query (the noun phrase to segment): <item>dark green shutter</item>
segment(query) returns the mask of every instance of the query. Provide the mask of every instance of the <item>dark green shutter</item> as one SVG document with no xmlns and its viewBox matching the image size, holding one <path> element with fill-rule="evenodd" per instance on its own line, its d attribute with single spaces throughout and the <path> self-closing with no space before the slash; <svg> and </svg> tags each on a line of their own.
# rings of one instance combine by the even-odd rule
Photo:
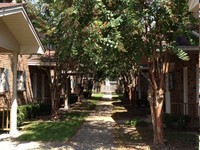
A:
<svg viewBox="0 0 200 150">
<path fill-rule="evenodd" d="M 25 70 L 23 74 L 24 84 L 24 90 L 26 90 L 26 72 Z"/>
<path fill-rule="evenodd" d="M 6 92 L 9 91 L 9 81 L 8 80 L 9 76 L 9 72 L 7 71 L 10 71 L 6 68 L 4 69 L 5 79 L 5 85 L 4 89 Z"/>
</svg>

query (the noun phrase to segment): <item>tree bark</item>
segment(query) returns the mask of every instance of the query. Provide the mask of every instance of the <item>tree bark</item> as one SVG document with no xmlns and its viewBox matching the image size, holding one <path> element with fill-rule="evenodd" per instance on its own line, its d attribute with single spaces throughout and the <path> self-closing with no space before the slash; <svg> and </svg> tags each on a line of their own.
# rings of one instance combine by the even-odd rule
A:
<svg viewBox="0 0 200 150">
<path fill-rule="evenodd" d="M 164 95 L 163 89 L 156 90 L 154 89 L 150 86 L 148 92 L 148 98 L 150 105 L 151 114 L 152 118 L 153 135 L 154 137 L 154 144 L 163 144 L 164 142 L 164 137 L 163 126 L 162 111 L 164 98 L 163 93 Z"/>
<path fill-rule="evenodd" d="M 57 115 L 57 111 L 59 108 L 59 100 L 57 96 L 56 88 L 52 88 L 51 91 L 51 104 L 52 102 L 51 107 L 52 105 L 51 110 L 51 114 L 52 118 L 56 117 Z"/>
</svg>

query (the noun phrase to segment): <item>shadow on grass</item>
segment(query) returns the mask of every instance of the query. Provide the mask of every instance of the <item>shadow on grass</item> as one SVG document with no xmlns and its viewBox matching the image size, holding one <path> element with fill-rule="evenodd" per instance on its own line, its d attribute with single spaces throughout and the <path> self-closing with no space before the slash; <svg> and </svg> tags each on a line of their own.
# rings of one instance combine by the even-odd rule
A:
<svg viewBox="0 0 200 150">
<path fill-rule="evenodd" d="M 172 149 L 177 150 L 181 149 L 186 150 L 196 150 L 198 147 L 198 138 L 197 134 L 190 133 L 186 132 L 175 131 L 171 130 L 166 130 L 164 131 L 165 137 L 166 142 L 162 145 L 154 145 L 153 140 L 153 130 L 151 124 L 145 125 L 146 126 L 141 125 L 131 126 L 132 125 L 122 124 L 118 124 L 118 127 L 116 131 L 117 139 L 117 141 L 120 141 L 119 144 L 125 146 L 126 148 L 133 149 L 142 149 L 140 150 L 146 149 L 159 150 L 164 149 L 168 150 Z"/>
<path fill-rule="evenodd" d="M 198 146 L 197 138 L 197 134 L 193 132 L 188 132 L 182 131 L 175 129 L 174 130 L 165 128 L 164 133 L 165 139 L 166 141 L 164 145 L 154 145 L 153 142 L 153 131 L 151 123 L 149 123 L 145 125 L 140 124 L 128 125 L 127 122 L 133 119 L 145 119 L 145 115 L 150 115 L 148 108 L 140 107 L 135 108 L 135 106 L 133 109 L 131 113 L 131 118 L 130 116 L 129 107 L 123 105 L 123 103 L 119 102 L 114 102 L 113 104 L 116 111 L 115 112 L 112 116 L 114 120 L 118 123 L 116 132 L 119 143 L 127 148 L 134 149 L 150 149 L 154 150 L 167 149 L 176 149 L 191 150 L 195 150 Z M 149 121 L 152 118 L 148 118 Z"/>
<path fill-rule="evenodd" d="M 180 150 L 178 149 L 185 150 L 196 150 L 198 146 L 198 145 L 197 138 L 198 140 L 197 134 L 189 132 L 177 131 L 169 129 L 164 129 L 164 133 L 165 143 L 161 145 L 157 145 L 153 144 L 153 131 L 152 126 L 146 127 L 136 126 L 136 129 L 142 140 L 140 141 L 142 141 L 150 146 L 150 149 L 156 150 L 165 149 L 175 149 Z"/>
<path fill-rule="evenodd" d="M 84 118 L 87 114 L 75 112 L 71 112 L 73 113 L 69 113 L 65 119 L 66 120 L 60 121 L 36 121 L 31 124 L 26 128 L 24 133 L 20 136 L 17 139 L 17 140 L 22 141 L 64 141 L 70 139 L 76 132 L 80 126 L 83 122 Z"/>
<path fill-rule="evenodd" d="M 125 104 L 120 101 L 115 102 L 111 103 L 113 104 L 115 111 L 116 109 L 115 114 L 114 112 L 112 116 L 115 121 L 117 121 L 119 119 L 123 120 L 126 119 L 128 120 L 129 118 L 129 120 L 139 116 L 139 117 L 143 117 L 143 118 L 147 116 L 148 115 L 150 115 L 150 112 L 148 108 L 142 107 L 130 107 L 130 104 L 127 103 Z"/>
<path fill-rule="evenodd" d="M 84 118 L 89 115 L 90 110 L 94 110 L 96 106 L 96 101 L 94 100 L 87 100 L 83 102 L 74 106 L 70 112 L 64 115 L 60 118 L 61 120 L 52 121 L 42 120 L 34 121 L 30 124 L 26 126 L 23 128 L 25 132 L 20 136 L 16 140 L 23 141 L 65 141 L 73 137 L 83 123 L 84 122 Z"/>
<path fill-rule="evenodd" d="M 198 145 L 198 138 L 197 133 L 193 132 L 186 132 L 177 130 L 169 129 L 169 128 L 164 130 L 166 141 L 166 143 L 168 143 L 174 146 L 178 149 L 188 149 L 193 150 L 197 149 Z"/>
</svg>

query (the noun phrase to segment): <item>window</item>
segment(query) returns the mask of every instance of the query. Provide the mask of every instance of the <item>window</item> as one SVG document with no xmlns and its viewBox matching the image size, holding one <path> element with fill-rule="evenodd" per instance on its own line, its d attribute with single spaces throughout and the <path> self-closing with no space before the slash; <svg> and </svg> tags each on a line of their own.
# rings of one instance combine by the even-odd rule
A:
<svg viewBox="0 0 200 150">
<path fill-rule="evenodd" d="M 26 86 L 25 84 L 26 82 L 25 72 L 22 71 L 18 71 L 17 74 L 17 90 L 20 91 L 24 91 Z"/>
<path fill-rule="evenodd" d="M 8 91 L 8 69 L 2 68 L 0 68 L 0 93 L 4 93 L 4 92 Z"/>
</svg>

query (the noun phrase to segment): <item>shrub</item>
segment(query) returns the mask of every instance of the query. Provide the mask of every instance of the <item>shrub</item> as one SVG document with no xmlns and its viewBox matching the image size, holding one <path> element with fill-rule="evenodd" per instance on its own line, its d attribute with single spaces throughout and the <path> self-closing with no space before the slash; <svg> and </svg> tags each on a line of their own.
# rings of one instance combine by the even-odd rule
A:
<svg viewBox="0 0 200 150">
<path fill-rule="evenodd" d="M 77 94 L 73 94 L 73 93 L 69 95 L 69 104 L 72 104 L 77 102 L 78 98 Z"/>
<path fill-rule="evenodd" d="M 167 127 L 171 127 L 176 121 L 177 123 L 177 120 L 174 115 L 166 113 L 164 115 L 164 120 L 163 118 L 164 123 Z"/>
<path fill-rule="evenodd" d="M 88 91 L 85 91 L 83 92 L 84 98 L 90 98 L 92 94 L 92 93 Z"/>
<path fill-rule="evenodd" d="M 35 117 L 40 115 L 40 104 L 33 104 L 32 107 L 32 117 Z"/>
<path fill-rule="evenodd" d="M 32 117 L 32 105 L 27 105 L 26 108 L 27 114 L 26 119 L 31 119 Z"/>
<path fill-rule="evenodd" d="M 191 120 L 191 117 L 187 115 L 179 114 L 173 114 L 165 113 L 164 116 L 164 120 L 163 118 L 164 123 L 166 126 L 167 127 L 178 126 L 182 128 L 186 128 L 189 124 Z"/>
<path fill-rule="evenodd" d="M 22 125 L 25 120 L 25 115 L 21 112 L 17 114 L 17 125 L 20 126 Z"/>
<path fill-rule="evenodd" d="M 26 119 L 27 113 L 27 105 L 21 105 L 23 106 L 19 106 L 18 109 L 18 114 L 23 113 L 23 114 Z"/>
<path fill-rule="evenodd" d="M 51 104 L 45 103 L 41 103 L 40 106 L 40 114 L 43 115 L 50 115 L 51 113 Z"/>
<path fill-rule="evenodd" d="M 183 128 L 188 127 L 189 124 L 191 120 L 191 117 L 187 115 L 180 115 L 179 118 L 179 122 L 178 120 L 179 125 Z"/>
<path fill-rule="evenodd" d="M 18 126 L 22 125 L 23 123 L 26 119 L 30 119 L 35 117 L 39 115 L 40 109 L 39 104 L 29 104 L 27 105 L 23 105 L 18 107 L 17 122 Z"/>
</svg>

